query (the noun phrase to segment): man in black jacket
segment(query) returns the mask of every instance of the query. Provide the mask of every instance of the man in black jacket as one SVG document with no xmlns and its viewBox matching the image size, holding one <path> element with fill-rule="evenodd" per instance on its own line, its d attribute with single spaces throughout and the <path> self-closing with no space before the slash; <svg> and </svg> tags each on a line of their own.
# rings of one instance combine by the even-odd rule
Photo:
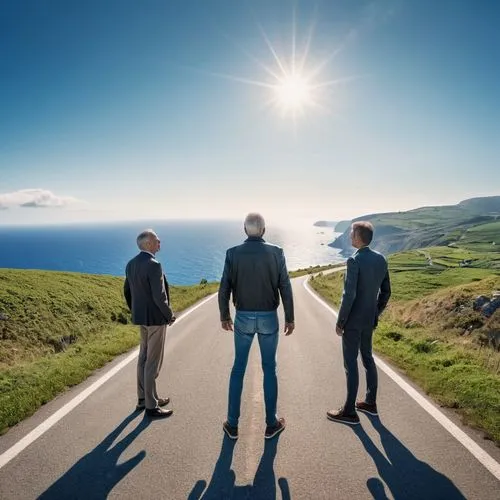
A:
<svg viewBox="0 0 500 500">
<path fill-rule="evenodd" d="M 347 395 L 345 405 L 338 410 L 327 411 L 327 417 L 331 420 L 353 425 L 360 424 L 356 409 L 375 415 L 378 414 L 376 400 L 378 381 L 376 366 L 372 353 L 372 344 L 373 330 L 377 325 L 379 316 L 385 308 L 391 295 L 391 288 L 387 262 L 384 256 L 369 248 L 374 232 L 372 224 L 366 221 L 354 222 L 351 229 L 351 240 L 353 247 L 358 250 L 348 259 L 343 294 L 336 325 L 336 332 L 342 339 L 344 364 L 347 380 Z M 366 371 L 367 389 L 365 399 L 355 402 L 359 383 L 357 359 L 359 350 Z"/>
<path fill-rule="evenodd" d="M 257 213 L 251 213 L 245 218 L 244 229 L 248 237 L 243 244 L 227 250 L 224 268 L 218 295 L 221 324 L 224 330 L 233 332 L 233 323 L 231 318 L 229 304 L 231 293 L 236 311 L 234 326 L 235 359 L 230 378 L 227 422 L 223 422 L 223 428 L 230 439 L 237 439 L 243 381 L 251 345 L 254 337 L 257 332 L 261 354 L 264 377 L 264 394 L 266 410 L 266 423 L 265 438 L 270 439 L 285 429 L 285 419 L 276 416 L 278 386 L 276 372 L 276 356 L 279 328 L 277 312 L 281 294 L 285 315 L 284 335 L 290 335 L 295 328 L 292 290 L 283 250 L 279 247 L 264 241 L 265 223 L 263 217 Z"/>
<path fill-rule="evenodd" d="M 162 366 L 167 325 L 172 325 L 176 319 L 169 305 L 169 295 L 168 284 L 160 263 L 155 259 L 155 255 L 160 249 L 160 241 L 154 231 L 150 229 L 142 232 L 137 238 L 137 244 L 141 252 L 126 265 L 126 277 L 124 285 L 124 293 L 128 306 L 132 313 L 132 322 L 140 327 L 141 339 L 137 370 L 137 387 L 138 399 L 137 410 L 145 409 L 147 415 L 153 417 L 169 417 L 174 410 L 161 408 L 169 403 L 169 398 L 159 398 L 156 388 L 156 379 Z"/>
</svg>

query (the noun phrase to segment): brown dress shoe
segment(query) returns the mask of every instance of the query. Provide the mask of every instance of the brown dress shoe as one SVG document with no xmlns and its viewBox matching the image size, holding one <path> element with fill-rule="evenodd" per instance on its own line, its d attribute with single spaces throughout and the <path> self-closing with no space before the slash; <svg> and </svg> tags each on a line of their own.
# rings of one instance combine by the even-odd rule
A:
<svg viewBox="0 0 500 500">
<path fill-rule="evenodd" d="M 375 404 L 370 404 L 363 401 L 356 401 L 356 405 L 355 405 L 357 410 L 367 413 L 374 416 L 378 416 L 378 412 L 377 405 Z"/>
<path fill-rule="evenodd" d="M 283 418 L 279 418 L 276 423 L 272 426 L 267 426 L 265 432 L 265 439 L 270 439 L 274 437 L 280 433 L 285 429 L 286 425 L 285 419 Z"/>
<path fill-rule="evenodd" d="M 358 425 L 360 422 L 358 415 L 356 413 L 352 414 L 345 414 L 343 407 L 338 410 L 332 410 L 327 412 L 327 417 L 329 420 L 347 424 L 352 425 Z"/>
</svg>

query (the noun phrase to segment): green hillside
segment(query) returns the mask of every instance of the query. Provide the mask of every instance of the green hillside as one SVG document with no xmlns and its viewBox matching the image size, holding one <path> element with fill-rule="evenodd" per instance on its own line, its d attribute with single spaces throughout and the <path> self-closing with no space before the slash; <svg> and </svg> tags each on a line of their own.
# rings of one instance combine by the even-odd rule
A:
<svg viewBox="0 0 500 500">
<path fill-rule="evenodd" d="M 130 324 L 130 315 L 122 295 L 123 279 L 117 277 L 44 271 L 0 269 L 0 433 L 32 413 L 40 406 L 68 387 L 79 383 L 94 371 L 118 355 L 137 345 L 139 340 L 138 329 Z M 177 313 L 204 297 L 216 291 L 219 284 L 210 283 L 205 285 L 180 287 L 174 286 L 171 291 L 173 309 Z"/>
<path fill-rule="evenodd" d="M 493 222 L 486 223 L 473 226 L 463 231 L 458 235 L 457 241 L 453 242 L 451 245 L 458 246 L 483 252 L 487 251 L 500 253 L 500 219 Z"/>
<path fill-rule="evenodd" d="M 366 215 L 352 220 L 369 220 L 374 224 L 376 233 L 372 247 L 384 253 L 391 253 L 416 248 L 449 245 L 480 251 L 500 252 L 500 197 L 486 197 L 466 200 L 456 205 L 450 206 L 424 207 L 404 212 L 396 212 Z M 348 254 L 352 252 L 348 228 L 343 234 L 334 241 L 331 246 L 342 249 L 344 253 Z"/>
<path fill-rule="evenodd" d="M 488 197 L 478 197 L 465 200 L 459 203 L 459 205 L 474 212 L 479 213 L 489 214 L 494 214 L 498 213 L 498 208 L 500 205 L 500 196 L 490 196 Z"/>
</svg>

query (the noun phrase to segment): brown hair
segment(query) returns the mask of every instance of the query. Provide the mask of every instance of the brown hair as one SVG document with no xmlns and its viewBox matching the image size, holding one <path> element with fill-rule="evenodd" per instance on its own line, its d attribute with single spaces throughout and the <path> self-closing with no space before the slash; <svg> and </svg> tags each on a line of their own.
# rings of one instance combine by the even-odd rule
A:
<svg viewBox="0 0 500 500">
<path fill-rule="evenodd" d="M 370 222 L 366 221 L 357 221 L 352 224 L 352 229 L 353 233 L 358 235 L 361 240 L 365 245 L 369 245 L 373 239 L 374 227 Z"/>
</svg>

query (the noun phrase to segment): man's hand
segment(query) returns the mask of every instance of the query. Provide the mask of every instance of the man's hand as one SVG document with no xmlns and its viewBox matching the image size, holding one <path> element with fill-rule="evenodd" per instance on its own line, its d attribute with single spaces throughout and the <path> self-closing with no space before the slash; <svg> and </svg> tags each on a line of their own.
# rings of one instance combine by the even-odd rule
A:
<svg viewBox="0 0 500 500">
<path fill-rule="evenodd" d="M 173 315 L 170 320 L 168 324 L 168 326 L 169 326 L 173 325 L 176 320 L 176 319 L 175 315 Z"/>
<path fill-rule="evenodd" d="M 223 330 L 229 331 L 233 331 L 233 322 L 230 318 L 229 320 L 221 321 L 221 325 Z"/>
<path fill-rule="evenodd" d="M 286 322 L 284 328 L 284 332 L 286 336 L 288 336 L 292 334 L 295 328 L 295 326 L 294 322 Z"/>
<path fill-rule="evenodd" d="M 335 329 L 336 333 L 338 336 L 342 336 L 343 334 L 343 329 L 337 324 Z"/>
</svg>

